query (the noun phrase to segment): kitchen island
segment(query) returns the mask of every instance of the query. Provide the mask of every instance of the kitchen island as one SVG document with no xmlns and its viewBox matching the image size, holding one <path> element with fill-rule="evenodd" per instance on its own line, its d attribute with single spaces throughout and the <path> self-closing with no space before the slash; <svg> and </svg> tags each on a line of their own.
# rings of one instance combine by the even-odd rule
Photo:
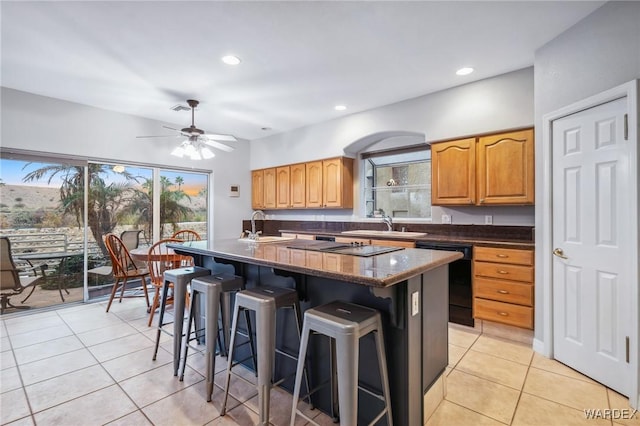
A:
<svg viewBox="0 0 640 426">
<path fill-rule="evenodd" d="M 390 384 L 394 423 L 402 425 L 420 425 L 424 423 L 424 408 L 425 394 L 440 377 L 448 364 L 448 264 L 463 256 L 455 252 L 409 249 L 400 249 L 375 255 L 359 256 L 306 247 L 298 240 L 263 243 L 235 240 L 187 242 L 170 246 L 177 252 L 194 256 L 197 265 L 206 267 L 217 273 L 230 272 L 243 277 L 247 287 L 259 285 L 272 285 L 297 288 L 303 310 L 336 300 L 342 300 L 378 309 L 382 314 Z M 313 388 L 329 378 L 329 344 L 319 337 L 310 347 L 310 375 Z M 367 355 L 375 352 L 372 335 L 361 340 L 360 381 L 365 388 L 380 389 L 376 358 Z M 278 347 L 297 354 L 298 340 L 292 312 L 278 312 Z M 360 404 L 359 423 L 369 424 L 381 402 L 361 391 Z M 325 412 L 330 412 L 330 389 L 326 387 L 312 396 L 314 405 Z M 295 362 L 277 356 L 276 377 L 295 371 Z M 291 377 L 281 385 L 291 391 L 293 382 Z M 434 398 L 443 398 L 441 393 Z M 238 358 L 244 358 L 238 351 Z"/>
</svg>

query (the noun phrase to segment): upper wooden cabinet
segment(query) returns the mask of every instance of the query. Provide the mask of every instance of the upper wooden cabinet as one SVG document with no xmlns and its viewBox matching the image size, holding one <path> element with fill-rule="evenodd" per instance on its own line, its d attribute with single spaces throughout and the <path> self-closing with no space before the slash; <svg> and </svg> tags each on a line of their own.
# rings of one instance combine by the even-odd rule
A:
<svg viewBox="0 0 640 426">
<path fill-rule="evenodd" d="M 263 208 L 267 209 L 271 209 L 276 208 L 276 168 L 271 168 L 269 169 L 264 169 L 264 204 Z"/>
<path fill-rule="evenodd" d="M 533 128 L 524 130 L 432 144 L 432 205 L 525 205 L 534 203 L 534 149 Z"/>
<path fill-rule="evenodd" d="M 252 208 L 257 209 L 276 208 L 276 168 L 271 168 L 252 171 Z"/>
<path fill-rule="evenodd" d="M 304 208 L 306 205 L 306 166 L 303 162 L 299 164 L 290 165 L 290 194 L 291 208 Z"/>
<path fill-rule="evenodd" d="M 468 205 L 475 204 L 476 196 L 475 164 L 476 144 L 476 138 L 469 138 L 454 141 L 432 144 L 431 148 L 432 164 L 432 205 Z"/>
<path fill-rule="evenodd" d="M 343 157 L 329 159 L 283 166 L 275 168 L 252 171 L 252 208 L 257 209 L 320 208 L 353 208 L 353 159 Z"/>
<path fill-rule="evenodd" d="M 252 204 L 253 208 L 275 208 L 279 209 L 294 208 L 305 208 L 305 191 L 306 172 L 305 163 L 283 166 L 274 168 L 252 171 Z M 262 187 L 262 191 L 258 190 Z"/>
<path fill-rule="evenodd" d="M 290 197 L 291 193 L 290 188 L 291 188 L 290 179 L 290 166 L 276 167 L 276 208 L 287 208 L 291 207 Z"/>
<path fill-rule="evenodd" d="M 308 208 L 319 208 L 323 207 L 322 184 L 323 186 L 323 173 L 322 160 L 306 163 L 306 201 L 305 206 Z"/>
<path fill-rule="evenodd" d="M 477 151 L 478 204 L 482 205 L 489 204 L 534 204 L 534 146 L 533 129 L 482 137 L 478 138 Z"/>
<path fill-rule="evenodd" d="M 264 208 L 264 170 L 252 170 L 252 209 L 260 209 Z"/>
<path fill-rule="evenodd" d="M 353 159 L 342 157 L 322 161 L 322 185 L 323 207 L 328 208 L 353 208 Z"/>
</svg>

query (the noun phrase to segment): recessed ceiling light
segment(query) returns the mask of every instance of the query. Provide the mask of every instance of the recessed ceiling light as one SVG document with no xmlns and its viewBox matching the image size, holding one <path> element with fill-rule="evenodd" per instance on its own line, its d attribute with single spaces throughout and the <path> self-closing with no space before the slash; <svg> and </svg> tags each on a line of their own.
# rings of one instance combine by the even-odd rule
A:
<svg viewBox="0 0 640 426">
<path fill-rule="evenodd" d="M 344 105 L 337 105 L 333 108 L 338 111 L 343 111 L 347 109 L 348 108 Z"/>
<path fill-rule="evenodd" d="M 232 55 L 229 55 L 222 57 L 222 61 L 226 64 L 231 65 L 237 65 L 241 62 L 240 58 L 237 57 Z"/>
<path fill-rule="evenodd" d="M 461 76 L 470 74 L 471 73 L 475 70 L 474 69 L 470 67 L 465 67 L 456 71 L 456 74 Z"/>
</svg>

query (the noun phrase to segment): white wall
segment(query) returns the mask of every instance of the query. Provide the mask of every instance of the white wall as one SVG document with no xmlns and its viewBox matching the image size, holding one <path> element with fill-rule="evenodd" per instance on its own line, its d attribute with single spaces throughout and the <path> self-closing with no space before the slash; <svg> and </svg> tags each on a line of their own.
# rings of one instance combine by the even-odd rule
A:
<svg viewBox="0 0 640 426">
<path fill-rule="evenodd" d="M 169 153 L 181 139 L 172 138 L 137 139 L 136 135 L 156 135 L 168 132 L 160 126 L 165 123 L 24 92 L 2 87 L 0 104 L 1 134 L 0 147 L 45 153 L 66 155 L 91 160 L 140 163 L 177 168 L 213 171 L 213 234 L 220 237 L 234 237 L 239 235 L 241 224 L 239 218 L 250 216 L 250 200 L 249 145 L 248 141 L 235 142 L 236 150 L 231 153 L 217 151 L 214 159 L 197 161 L 176 158 Z M 228 195 L 231 183 L 240 185 L 240 197 L 231 199 Z"/>
<path fill-rule="evenodd" d="M 300 128 L 289 132 L 251 141 L 251 169 L 255 169 L 344 155 L 346 147 L 372 134 L 383 132 L 408 132 L 422 134 L 428 142 L 533 125 L 533 68 L 527 68 L 506 74 L 415 98 L 311 126 Z M 461 208 L 455 209 L 434 207 L 433 212 L 434 223 L 439 223 L 442 212 L 452 215 L 454 224 L 484 224 L 484 215 L 492 214 L 495 225 L 534 225 L 534 207 Z M 312 211 L 308 212 L 275 213 L 270 216 L 283 219 L 292 218 L 316 218 L 323 217 L 327 220 L 349 220 L 352 211 L 344 212 Z"/>
<path fill-rule="evenodd" d="M 541 125 L 543 115 L 554 111 L 564 106 L 640 77 L 640 2 L 609 2 L 567 31 L 537 51 L 535 57 L 535 112 L 536 134 L 536 158 L 542 158 L 542 136 Z M 542 212 L 549 207 L 544 205 L 542 194 L 542 174 L 544 170 L 541 162 L 536 162 L 536 241 L 541 241 L 543 231 Z M 545 325 L 542 317 L 543 301 L 542 285 L 536 285 L 536 296 L 535 338 L 542 343 L 546 337 L 543 333 Z M 536 253 L 536 283 L 543 283 L 543 273 L 541 259 L 550 253 L 543 253 L 538 249 Z"/>
</svg>

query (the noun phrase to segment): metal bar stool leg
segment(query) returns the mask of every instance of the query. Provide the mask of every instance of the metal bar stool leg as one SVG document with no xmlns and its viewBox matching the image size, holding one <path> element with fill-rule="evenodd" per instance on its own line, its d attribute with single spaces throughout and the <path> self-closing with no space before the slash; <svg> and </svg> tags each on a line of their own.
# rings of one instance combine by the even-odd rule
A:
<svg viewBox="0 0 640 426">
<path fill-rule="evenodd" d="M 232 326 L 230 339 L 230 343 L 227 362 L 227 368 L 225 384 L 224 391 L 224 398 L 220 414 L 223 417 L 226 413 L 226 409 L 229 391 L 230 380 L 233 361 L 233 355 L 235 343 L 237 326 L 238 319 L 240 312 L 239 313 L 240 308 L 236 302 L 234 309 Z"/>
<path fill-rule="evenodd" d="M 153 358 L 154 362 L 156 359 L 159 346 L 163 323 L 164 319 L 164 315 L 166 307 L 166 303 L 168 295 L 169 286 L 167 281 L 164 281 L 162 289 L 162 293 L 160 306 L 160 310 L 158 320 L 157 333 L 154 352 L 152 360 Z"/>
<path fill-rule="evenodd" d="M 258 398 L 260 421 L 260 425 L 269 425 L 270 392 L 272 383 L 273 370 L 275 351 L 275 333 L 276 325 L 275 304 L 268 303 L 265 307 L 256 313 L 256 342 L 258 350 Z"/>
<path fill-rule="evenodd" d="M 380 318 L 378 316 L 378 329 L 374 333 L 377 350 L 377 355 L 383 391 L 383 396 L 385 400 L 387 420 L 388 425 L 392 425 L 392 412 L 390 398 L 390 392 L 387 367 L 386 353 L 384 347 L 384 341 L 382 325 Z"/>
<path fill-rule="evenodd" d="M 336 340 L 337 370 L 338 379 L 338 395 L 340 414 L 340 426 L 357 426 L 358 390 L 358 372 L 359 342 L 357 336 L 351 335 L 337 335 Z"/>
<path fill-rule="evenodd" d="M 293 401 L 290 426 L 294 426 L 295 422 L 296 414 L 303 416 L 307 421 L 312 421 L 303 414 L 297 410 L 297 402 L 300 396 L 300 391 L 308 346 L 309 336 L 311 332 L 307 323 L 305 323 L 302 330 L 301 339 L 298 357 L 293 396 Z"/>
</svg>

